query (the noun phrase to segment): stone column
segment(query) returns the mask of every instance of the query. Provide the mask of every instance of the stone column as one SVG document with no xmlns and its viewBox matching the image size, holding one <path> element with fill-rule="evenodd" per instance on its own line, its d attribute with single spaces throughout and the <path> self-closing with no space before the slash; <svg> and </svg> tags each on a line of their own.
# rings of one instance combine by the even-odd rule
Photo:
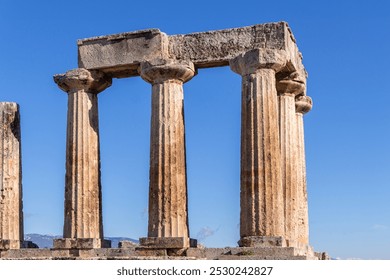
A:
<svg viewBox="0 0 390 280">
<path fill-rule="evenodd" d="M 296 97 L 295 103 L 296 109 L 296 118 L 297 140 L 297 153 L 298 183 L 297 188 L 300 202 L 298 216 L 298 241 L 300 244 L 309 245 L 309 233 L 308 210 L 307 190 L 306 183 L 306 168 L 305 153 L 304 136 L 304 132 L 303 115 L 311 110 L 312 106 L 312 100 L 309 96 L 301 95 Z"/>
<path fill-rule="evenodd" d="M 241 149 L 241 185 L 240 202 L 241 206 L 240 221 L 240 238 L 239 245 L 243 247 L 285 246 L 284 233 L 284 217 L 283 196 L 281 180 L 280 148 L 278 106 L 275 74 L 286 64 L 285 52 L 280 50 L 262 49 L 255 49 L 239 56 L 230 61 L 231 69 L 242 76 Z"/>
<path fill-rule="evenodd" d="M 2 102 L 0 104 L 0 250 L 15 249 L 21 249 L 24 237 L 23 225 L 22 198 L 22 181 L 21 158 L 20 114 L 18 103 Z"/>
<path fill-rule="evenodd" d="M 152 84 L 152 110 L 151 123 L 150 168 L 149 210 L 148 237 L 139 239 L 142 246 L 159 248 L 185 248 L 190 246 L 187 206 L 187 192 L 186 167 L 184 114 L 183 99 L 183 84 L 192 78 L 195 74 L 194 66 L 190 61 L 157 60 L 142 63 L 139 69 L 140 74 L 143 79 Z"/>
<path fill-rule="evenodd" d="M 298 231 L 298 213 L 301 202 L 298 194 L 297 169 L 297 162 L 298 158 L 297 151 L 297 133 L 295 111 L 295 96 L 303 92 L 304 90 L 304 85 L 302 81 L 298 80 L 299 76 L 297 72 L 289 74 L 284 74 L 282 78 L 277 82 L 277 89 L 279 97 L 279 116 L 280 134 L 281 156 L 281 172 L 284 206 L 285 228 L 285 237 L 288 242 L 288 246 L 297 247 Z"/>
<path fill-rule="evenodd" d="M 68 111 L 67 124 L 66 159 L 65 200 L 65 214 L 63 238 L 54 241 L 54 248 L 93 248 L 110 247 L 110 241 L 103 240 L 102 207 L 100 172 L 100 161 L 98 115 L 98 103 L 97 94 L 111 85 L 111 80 L 102 73 L 81 68 L 69 71 L 65 74 L 53 76 L 55 81 L 61 89 L 68 93 Z"/>
</svg>

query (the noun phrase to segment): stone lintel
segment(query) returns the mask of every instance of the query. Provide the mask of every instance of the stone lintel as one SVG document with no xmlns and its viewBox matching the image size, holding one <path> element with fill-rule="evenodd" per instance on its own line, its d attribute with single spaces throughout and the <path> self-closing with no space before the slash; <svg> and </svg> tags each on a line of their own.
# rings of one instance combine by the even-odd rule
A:
<svg viewBox="0 0 390 280">
<path fill-rule="evenodd" d="M 287 243 L 284 237 L 280 236 L 275 236 L 277 237 L 271 236 L 246 236 L 248 237 L 243 237 L 238 241 L 238 245 L 241 247 L 287 247 Z"/>
<path fill-rule="evenodd" d="M 168 249 L 178 249 L 192 247 L 197 247 L 197 240 L 195 239 L 180 237 L 143 237 L 145 238 L 140 238 L 140 243 L 141 247 L 155 248 Z"/>
<path fill-rule="evenodd" d="M 305 77 L 306 73 L 302 64 L 302 56 L 298 50 L 293 34 L 286 22 L 260 24 L 245 27 L 194 33 L 183 35 L 175 35 L 169 36 L 157 29 L 153 29 L 91 38 L 78 41 L 79 67 L 90 69 L 98 69 L 113 77 L 120 78 L 138 75 L 137 70 L 139 63 L 161 58 L 192 61 L 197 69 L 229 65 L 230 60 L 242 53 L 261 48 L 283 50 L 288 54 L 288 63 L 285 68 L 287 72 L 299 71 Z"/>
<path fill-rule="evenodd" d="M 168 57 L 168 38 L 166 34 L 157 29 L 150 29 L 133 32 L 130 32 L 105 36 L 90 38 L 78 41 L 78 55 L 79 67 L 89 69 L 100 69 L 114 77 L 118 78 L 138 75 L 137 69 L 140 62 L 147 61 L 164 57 Z"/>
<path fill-rule="evenodd" d="M 286 46 L 286 40 L 291 40 L 290 33 L 287 23 L 283 22 L 260 24 L 252 26 L 220 30 L 194 33 L 183 35 L 175 35 L 169 37 L 169 53 L 178 59 L 191 60 L 199 68 L 204 68 L 229 65 L 229 60 L 235 57 L 239 54 L 255 49 L 261 48 L 285 50 Z"/>
<path fill-rule="evenodd" d="M 53 242 L 53 248 L 56 249 L 87 249 L 106 248 L 110 248 L 111 246 L 111 241 L 109 240 L 100 239 L 96 238 L 61 238 L 59 239 L 54 239 Z"/>
</svg>

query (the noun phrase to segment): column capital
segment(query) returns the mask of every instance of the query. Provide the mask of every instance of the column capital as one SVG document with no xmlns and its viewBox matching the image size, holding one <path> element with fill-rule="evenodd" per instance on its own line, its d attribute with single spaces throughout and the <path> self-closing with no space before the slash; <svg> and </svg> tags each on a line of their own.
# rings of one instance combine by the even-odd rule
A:
<svg viewBox="0 0 390 280">
<path fill-rule="evenodd" d="M 295 102 L 296 112 L 299 113 L 305 114 L 311 110 L 313 105 L 312 99 L 308 96 L 304 95 L 299 95 L 298 97 L 297 95 Z"/>
<path fill-rule="evenodd" d="M 287 62 L 287 55 L 284 50 L 270 49 L 262 48 L 260 49 L 254 49 L 245 53 L 241 54 L 229 61 L 230 67 L 233 71 L 242 76 L 254 73 L 260 69 L 273 69 L 276 73 L 285 66 Z"/>
<path fill-rule="evenodd" d="M 150 83 L 155 84 L 163 82 L 167 80 L 176 80 L 180 81 L 184 83 L 190 80 L 196 73 L 194 65 L 191 61 L 182 61 L 170 59 L 157 59 L 152 61 L 142 62 L 138 69 L 140 76 L 146 81 Z"/>
<path fill-rule="evenodd" d="M 93 93 L 97 94 L 104 90 L 112 84 L 112 79 L 106 76 L 103 72 L 95 70 L 89 70 L 82 68 L 78 68 L 66 72 L 65 74 L 58 74 L 53 77 L 56 84 L 64 91 L 68 93 L 80 90 L 85 90 L 86 92 Z"/>
<path fill-rule="evenodd" d="M 281 95 L 288 95 L 288 94 L 296 96 L 305 92 L 305 79 L 301 77 L 299 73 L 295 71 L 296 72 L 288 73 L 280 73 L 280 75 L 277 75 L 277 81 L 276 85 L 278 94 Z"/>
</svg>

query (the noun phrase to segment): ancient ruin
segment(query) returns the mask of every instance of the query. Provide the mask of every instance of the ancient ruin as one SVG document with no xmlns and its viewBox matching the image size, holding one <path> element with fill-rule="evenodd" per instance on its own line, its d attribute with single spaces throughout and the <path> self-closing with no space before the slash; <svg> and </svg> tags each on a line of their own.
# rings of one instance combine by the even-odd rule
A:
<svg viewBox="0 0 390 280">
<path fill-rule="evenodd" d="M 20 118 L 19 107 L 16 103 L 4 102 L 0 102 L 0 153 L 1 157 L 0 164 L 0 250 L 11 249 L 19 249 L 22 247 L 24 231 L 23 232 L 22 191 L 21 149 L 20 134 Z"/>
<path fill-rule="evenodd" d="M 21 207 L 20 158 L 19 148 L 20 142 L 17 117 L 5 118 L 4 114 L 16 114 L 16 108 L 10 113 L 3 104 L 2 134 L 1 197 L 0 257 L 7 259 L 29 258 L 36 259 L 162 259 L 324 259 L 324 254 L 314 253 L 309 244 L 305 154 L 304 147 L 303 115 L 312 108 L 312 101 L 306 94 L 306 72 L 293 35 L 286 22 L 278 22 L 231 29 L 170 36 L 156 29 L 152 29 L 86 39 L 78 41 L 78 68 L 55 76 L 54 81 L 68 96 L 65 197 L 63 238 L 54 240 L 53 249 L 19 249 L 23 230 Z M 183 84 L 194 78 L 199 68 L 227 66 L 242 77 L 241 136 L 240 236 L 239 247 L 229 248 L 205 248 L 197 246 L 197 241 L 189 236 L 189 225 L 187 209 L 187 190 L 185 136 L 183 99 Z M 103 235 L 100 171 L 98 108 L 98 94 L 111 85 L 113 78 L 126 78 L 139 75 L 152 86 L 152 100 L 148 236 L 140 238 L 139 246 L 122 242 L 119 248 L 111 248 L 110 242 Z M 5 160 L 12 161 L 8 166 Z"/>
</svg>

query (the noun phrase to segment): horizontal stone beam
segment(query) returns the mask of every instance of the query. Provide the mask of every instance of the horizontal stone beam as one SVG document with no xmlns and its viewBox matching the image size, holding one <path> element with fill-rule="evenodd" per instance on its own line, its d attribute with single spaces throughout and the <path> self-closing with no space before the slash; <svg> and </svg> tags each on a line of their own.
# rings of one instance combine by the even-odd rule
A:
<svg viewBox="0 0 390 280">
<path fill-rule="evenodd" d="M 261 24 L 246 27 L 221 30 L 169 36 L 157 29 L 151 29 L 133 32 L 91 38 L 78 41 L 79 67 L 91 70 L 98 69 L 113 77 L 120 78 L 139 75 L 137 69 L 141 62 L 157 59 L 168 59 L 189 60 L 198 68 L 225 66 L 229 65 L 229 60 L 244 52 L 257 48 L 264 48 L 285 50 L 288 55 L 287 72 L 297 71 L 306 76 L 301 57 L 290 29 L 286 22 L 273 23 Z"/>
<path fill-rule="evenodd" d="M 85 68 L 89 70 L 98 69 L 114 77 L 125 77 L 138 75 L 137 70 L 140 63 L 158 58 L 167 57 L 168 48 L 168 36 L 157 29 L 149 29 L 138 31 L 90 38 L 82 40 L 78 40 L 78 63 L 80 68 Z"/>
<path fill-rule="evenodd" d="M 169 54 L 177 59 L 190 60 L 199 68 L 204 68 L 218 66 L 225 66 L 229 64 L 229 60 L 244 52 L 257 48 L 285 49 L 286 41 L 286 33 L 287 31 L 285 23 L 270 23 L 245 27 L 214 31 L 194 33 L 185 35 L 175 35 L 169 37 Z"/>
</svg>

